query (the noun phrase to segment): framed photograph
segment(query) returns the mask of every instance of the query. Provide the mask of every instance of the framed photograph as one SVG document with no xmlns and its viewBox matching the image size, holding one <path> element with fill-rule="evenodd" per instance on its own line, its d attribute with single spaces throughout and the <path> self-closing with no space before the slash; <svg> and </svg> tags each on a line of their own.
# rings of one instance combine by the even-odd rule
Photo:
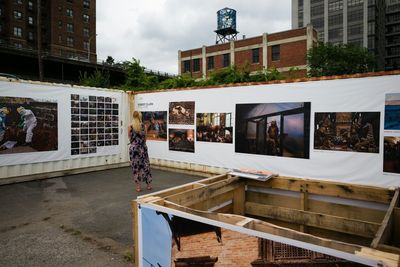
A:
<svg viewBox="0 0 400 267">
<path fill-rule="evenodd" d="M 169 123 L 172 124 L 194 125 L 195 104 L 195 101 L 187 101 L 185 102 L 170 102 L 169 105 Z"/>
</svg>

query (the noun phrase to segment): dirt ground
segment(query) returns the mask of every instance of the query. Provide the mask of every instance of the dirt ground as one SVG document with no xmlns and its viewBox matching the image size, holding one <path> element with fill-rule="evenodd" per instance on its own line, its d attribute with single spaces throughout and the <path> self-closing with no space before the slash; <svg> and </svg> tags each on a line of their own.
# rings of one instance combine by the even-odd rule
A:
<svg viewBox="0 0 400 267">
<path fill-rule="evenodd" d="M 131 176 L 129 167 L 117 169 L 62 177 L 44 180 L 0 186 L 0 266 L 132 266 L 132 226 L 130 201 L 137 196 Z M 184 174 L 157 170 L 153 170 L 153 191 L 159 190 L 194 181 L 203 178 Z M 148 193 L 150 191 L 144 190 L 140 194 Z"/>
</svg>

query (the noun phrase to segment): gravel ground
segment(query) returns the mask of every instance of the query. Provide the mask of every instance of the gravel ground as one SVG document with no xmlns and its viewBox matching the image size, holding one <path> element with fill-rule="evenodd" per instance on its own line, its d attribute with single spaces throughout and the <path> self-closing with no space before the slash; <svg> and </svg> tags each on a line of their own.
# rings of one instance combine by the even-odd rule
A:
<svg viewBox="0 0 400 267">
<path fill-rule="evenodd" d="M 130 201 L 136 198 L 137 194 L 130 176 L 130 168 L 116 169 L 44 180 L 0 186 L 0 266 L 133 266 L 129 260 L 132 256 L 132 226 Z M 163 171 L 153 170 L 153 190 L 159 190 L 194 181 L 202 177 Z M 148 190 L 144 190 L 139 194 L 146 194 Z"/>
</svg>

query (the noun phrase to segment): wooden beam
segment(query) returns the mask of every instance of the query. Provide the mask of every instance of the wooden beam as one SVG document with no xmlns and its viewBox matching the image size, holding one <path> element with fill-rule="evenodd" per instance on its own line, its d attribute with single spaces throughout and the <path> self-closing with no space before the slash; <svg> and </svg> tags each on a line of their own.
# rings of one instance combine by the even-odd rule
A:
<svg viewBox="0 0 400 267">
<path fill-rule="evenodd" d="M 132 200 L 134 201 L 131 201 L 132 215 L 132 228 L 133 248 L 133 261 L 134 267 L 138 267 L 139 265 L 139 249 L 138 230 L 138 204 L 136 200 Z"/>
<path fill-rule="evenodd" d="M 326 229 L 340 232 L 359 236 L 371 238 L 374 236 L 380 225 L 376 223 L 355 220 L 334 216 L 324 214 L 305 211 L 287 208 L 273 206 L 247 202 L 245 206 L 246 214 L 257 216 L 288 222 Z"/>
<path fill-rule="evenodd" d="M 321 247 L 327 248 L 342 252 L 348 253 L 373 260 L 379 260 L 389 266 L 394 266 L 392 265 L 396 260 L 397 255 L 389 253 L 381 254 L 381 252 L 373 249 L 367 248 L 361 246 L 319 237 L 289 229 L 255 219 L 248 220 L 248 218 L 240 215 L 226 214 L 222 214 L 206 212 L 196 211 L 169 201 L 165 201 L 164 206 L 185 212 L 186 213 L 198 216 L 220 222 L 242 227 L 264 233 L 270 234 L 278 237 L 282 237 L 303 242 Z M 307 246 L 302 248 L 309 249 Z M 379 257 L 384 256 L 384 259 Z"/>
<path fill-rule="evenodd" d="M 233 212 L 234 214 L 243 215 L 245 214 L 245 210 L 244 206 L 245 202 L 245 187 L 243 182 L 243 185 L 237 188 L 233 191 Z"/>
<path fill-rule="evenodd" d="M 380 262 L 381 260 L 381 264 L 377 266 L 395 267 L 399 267 L 400 265 L 400 255 L 398 255 L 391 253 L 384 252 L 376 250 L 369 248 L 363 247 L 361 250 L 356 252 L 356 255 L 361 256 L 368 258 L 375 259 L 379 259 Z"/>
<path fill-rule="evenodd" d="M 301 210 L 306 211 L 309 209 L 308 200 L 308 192 L 304 191 L 303 191 L 300 196 L 300 202 Z M 300 226 L 300 231 L 303 232 L 307 232 L 307 226 L 303 224 L 301 225 Z"/>
<path fill-rule="evenodd" d="M 266 182 L 262 182 L 253 180 L 248 180 L 247 185 L 266 188 L 272 188 L 300 192 L 304 190 L 309 193 L 321 195 L 331 196 L 368 201 L 370 201 L 389 204 L 393 196 L 394 192 L 393 190 L 368 186 L 355 185 L 349 184 L 320 181 L 305 179 L 300 179 L 280 176 L 272 178 Z"/>
<path fill-rule="evenodd" d="M 394 213 L 394 209 L 398 206 L 400 192 L 399 194 L 400 189 L 398 187 L 392 199 L 389 207 L 380 227 L 375 236 L 371 244 L 372 249 L 373 248 L 377 248 L 379 244 L 385 244 L 390 241 L 392 230 Z"/>
<path fill-rule="evenodd" d="M 173 202 L 180 205 L 190 206 L 208 199 L 234 190 L 244 185 L 244 181 L 237 177 L 229 178 L 224 180 L 216 182 L 205 187 L 190 190 L 170 196 L 166 197 L 165 200 Z"/>
</svg>

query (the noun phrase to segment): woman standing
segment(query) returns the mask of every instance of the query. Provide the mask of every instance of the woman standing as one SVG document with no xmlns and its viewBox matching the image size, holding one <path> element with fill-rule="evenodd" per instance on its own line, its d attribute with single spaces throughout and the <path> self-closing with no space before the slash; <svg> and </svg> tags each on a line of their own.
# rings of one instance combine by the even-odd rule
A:
<svg viewBox="0 0 400 267">
<path fill-rule="evenodd" d="M 150 165 L 146 143 L 144 128 L 142 121 L 142 114 L 136 110 L 133 114 L 133 119 L 128 131 L 130 141 L 130 145 L 129 152 L 132 170 L 134 182 L 136 183 L 136 191 L 139 192 L 141 191 L 141 182 L 145 182 L 147 185 L 147 189 L 150 190 L 152 189 L 151 185 L 152 177 L 150 169 Z"/>
</svg>

